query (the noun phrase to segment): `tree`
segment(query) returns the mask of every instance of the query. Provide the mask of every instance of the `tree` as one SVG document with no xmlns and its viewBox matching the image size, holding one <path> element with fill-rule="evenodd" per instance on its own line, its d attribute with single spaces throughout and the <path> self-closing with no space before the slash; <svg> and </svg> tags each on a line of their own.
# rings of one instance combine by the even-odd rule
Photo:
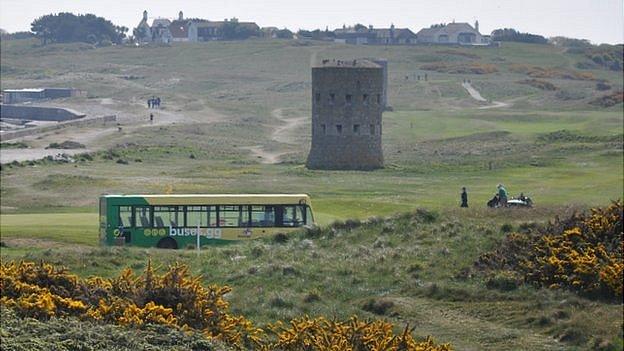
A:
<svg viewBox="0 0 624 351">
<path fill-rule="evenodd" d="M 227 40 L 246 39 L 255 36 L 259 36 L 259 28 L 253 24 L 244 23 L 240 23 L 237 18 L 234 17 L 229 20 L 225 20 L 222 28 L 223 38 Z"/>
<path fill-rule="evenodd" d="M 530 43 L 543 44 L 547 44 L 548 40 L 543 36 L 527 33 L 521 33 L 512 28 L 506 28 L 502 29 L 497 29 L 491 32 L 491 39 L 495 41 L 521 42 Z"/>
<path fill-rule="evenodd" d="M 366 31 L 368 29 L 365 25 L 358 23 L 356 25 L 355 23 L 354 30 L 357 32 Z"/>
<path fill-rule="evenodd" d="M 589 48 L 593 46 L 588 40 L 584 39 L 580 39 L 570 38 L 562 36 L 553 37 L 549 38 L 549 42 L 555 46 L 559 46 L 567 48 L 583 48 L 581 49 Z"/>
<path fill-rule="evenodd" d="M 93 42 L 95 37 L 99 44 L 103 41 L 119 44 L 126 35 L 128 28 L 121 26 L 116 26 L 111 22 L 102 17 L 98 17 L 92 14 L 78 15 L 78 16 L 71 13 L 57 13 L 43 16 L 33 21 L 31 25 L 31 30 L 36 37 L 40 38 L 44 46 L 49 42 L 57 43 L 80 42 Z"/>
<path fill-rule="evenodd" d="M 276 31 L 276 37 L 280 39 L 292 39 L 293 37 L 293 33 L 289 30 L 286 28 Z"/>
</svg>

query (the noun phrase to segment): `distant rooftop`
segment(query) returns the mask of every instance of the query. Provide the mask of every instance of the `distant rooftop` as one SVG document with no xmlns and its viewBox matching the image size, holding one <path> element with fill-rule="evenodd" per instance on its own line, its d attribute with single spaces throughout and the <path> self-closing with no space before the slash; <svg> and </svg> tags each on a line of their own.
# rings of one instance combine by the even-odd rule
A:
<svg viewBox="0 0 624 351">
<path fill-rule="evenodd" d="M 324 59 L 312 67 L 318 68 L 333 67 L 356 68 L 381 68 L 381 66 L 369 60 L 365 59 L 342 60 L 332 59 Z"/>
</svg>

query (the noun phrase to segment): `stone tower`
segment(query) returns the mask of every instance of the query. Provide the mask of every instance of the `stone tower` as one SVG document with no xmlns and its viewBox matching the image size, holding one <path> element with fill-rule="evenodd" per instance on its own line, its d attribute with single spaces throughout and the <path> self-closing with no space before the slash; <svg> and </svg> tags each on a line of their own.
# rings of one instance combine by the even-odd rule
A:
<svg viewBox="0 0 624 351">
<path fill-rule="evenodd" d="M 323 60 L 321 64 L 312 68 L 312 143 L 306 166 L 311 169 L 344 170 L 369 170 L 383 167 L 383 159 L 381 139 L 382 133 L 383 94 L 384 84 L 383 67 L 369 60 Z"/>
<path fill-rule="evenodd" d="M 388 75 L 387 69 L 388 65 L 388 63 L 386 59 L 380 58 L 377 58 L 373 59 L 367 59 L 377 64 L 382 67 L 383 73 L 383 83 L 382 102 L 384 110 L 388 106 L 387 97 Z"/>
<path fill-rule="evenodd" d="M 184 19 L 183 12 L 184 11 L 179 11 L 178 18 L 179 21 L 182 21 Z"/>
<path fill-rule="evenodd" d="M 143 13 L 143 21 L 147 22 L 148 18 L 148 14 L 147 10 L 144 10 Z"/>
</svg>

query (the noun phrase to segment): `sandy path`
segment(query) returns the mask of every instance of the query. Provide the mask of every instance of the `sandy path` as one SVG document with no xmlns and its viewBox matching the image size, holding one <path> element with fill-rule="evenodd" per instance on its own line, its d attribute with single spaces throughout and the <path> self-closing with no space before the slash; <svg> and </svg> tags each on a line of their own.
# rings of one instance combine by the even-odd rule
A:
<svg viewBox="0 0 624 351">
<path fill-rule="evenodd" d="M 482 97 L 482 96 L 479 91 L 476 90 L 470 83 L 466 82 L 465 81 L 462 85 L 468 92 L 471 96 L 474 99 L 481 102 L 488 102 L 488 100 Z M 496 101 L 491 101 L 491 105 L 485 106 L 480 107 L 479 109 L 485 109 L 500 108 L 510 106 L 510 104 L 508 103 Z"/>
<path fill-rule="evenodd" d="M 293 132 L 295 130 L 307 120 L 307 117 L 286 118 L 283 114 L 283 110 L 279 108 L 272 111 L 271 115 L 280 121 L 281 125 L 277 126 L 271 135 L 271 140 L 284 144 L 295 144 L 295 136 Z M 265 146 L 259 145 L 254 146 L 242 147 L 241 149 L 247 150 L 251 152 L 253 156 L 259 159 L 262 164 L 274 164 L 280 161 L 281 156 L 288 154 L 291 151 L 270 151 L 266 150 Z"/>
<path fill-rule="evenodd" d="M 49 156 L 54 156 L 60 153 L 71 155 L 78 153 L 96 151 L 105 147 L 102 142 L 113 137 L 119 132 L 117 123 L 111 123 L 101 127 L 84 127 L 78 128 L 70 127 L 16 139 L 26 141 L 34 147 L 23 149 L 1 149 L 0 154 L 0 163 L 9 163 L 15 161 L 37 160 Z M 202 102 L 202 110 L 184 114 L 176 104 L 167 104 L 165 109 L 149 109 L 145 107 L 143 112 L 128 107 L 135 105 L 146 106 L 133 97 L 128 101 L 117 101 L 110 98 L 104 98 L 95 103 L 81 104 L 77 109 L 84 111 L 91 115 L 116 114 L 121 127 L 124 134 L 143 128 L 158 127 L 166 125 L 179 124 L 212 123 L 226 118 Z M 75 141 L 85 145 L 86 149 L 44 149 L 47 145 L 53 142 L 61 142 L 66 140 Z M 150 123 L 149 118 L 150 113 L 154 114 L 154 121 Z"/>
<path fill-rule="evenodd" d="M 166 126 L 164 125 L 183 124 L 210 123 L 224 120 L 225 116 L 215 111 L 202 100 L 200 110 L 187 113 L 174 103 L 170 104 L 166 102 L 163 109 L 148 109 L 142 100 L 133 97 L 128 100 L 121 101 L 110 98 L 76 102 L 70 101 L 62 103 L 56 101 L 38 104 L 42 106 L 71 108 L 85 113 L 89 116 L 117 115 L 117 122 L 103 126 L 85 127 L 69 127 L 15 139 L 11 142 L 22 141 L 26 142 L 32 147 L 24 149 L 0 149 L 0 163 L 9 163 L 15 161 L 35 160 L 64 153 L 69 155 L 100 150 L 110 144 L 110 140 L 115 138 L 119 131 L 117 123 L 121 125 L 123 134 L 131 133 L 139 129 Z M 53 142 L 62 142 L 66 140 L 74 141 L 87 146 L 83 149 L 45 149 L 46 146 Z M 150 123 L 149 118 L 151 112 L 154 116 L 154 121 Z M 137 109 L 136 105 L 140 105 L 143 109 Z M 273 164 L 277 159 L 270 159 Z M 257 151 L 262 154 L 262 149 Z"/>
</svg>

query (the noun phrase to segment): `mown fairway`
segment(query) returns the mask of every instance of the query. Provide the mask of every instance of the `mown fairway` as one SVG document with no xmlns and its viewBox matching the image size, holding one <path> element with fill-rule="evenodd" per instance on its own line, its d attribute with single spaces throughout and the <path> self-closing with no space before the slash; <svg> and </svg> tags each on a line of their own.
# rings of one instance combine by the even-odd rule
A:
<svg viewBox="0 0 624 351">
<path fill-rule="evenodd" d="M 95 211 L 96 197 L 102 193 L 161 193 L 171 186 L 174 192 L 307 192 L 312 195 L 322 224 L 340 218 L 385 214 L 422 206 L 442 209 L 456 206 L 460 186 L 468 186 L 472 205 L 481 207 L 499 182 L 505 183 L 512 194 L 523 192 L 533 196 L 537 205 L 601 204 L 622 194 L 622 104 L 607 108 L 587 104 L 602 93 L 595 90 L 595 80 L 547 79 L 557 86 L 559 91 L 543 91 L 518 82 L 528 77 L 513 68 L 519 65 L 542 67 L 563 71 L 587 73 L 612 85 L 612 91 L 622 90 L 622 72 L 575 69 L 576 63 L 588 60 L 581 54 L 568 54 L 551 46 L 506 43 L 502 48 L 386 47 L 349 46 L 291 41 L 253 41 L 142 48 L 119 47 L 92 49 L 83 44 L 34 47 L 31 41 L 6 41 L 2 43 L 2 87 L 54 85 L 70 85 L 88 90 L 90 97 L 65 103 L 98 114 L 100 108 L 118 112 L 124 131 L 102 129 L 101 137 L 86 138 L 95 132 L 91 128 L 25 140 L 30 147 L 41 147 L 52 141 L 80 139 L 91 149 L 109 151 L 93 155 L 93 160 L 69 165 L 46 164 L 34 167 L 2 167 L 2 213 L 75 211 Z M 309 117 L 310 61 L 326 58 L 384 57 L 389 60 L 389 100 L 395 111 L 384 113 L 384 147 L 387 169 L 371 172 L 314 172 L 303 167 L 309 146 L 309 126 L 307 122 L 285 132 L 274 141 L 273 131 L 283 122 L 276 118 L 277 112 L 284 118 Z M 492 64 L 499 71 L 491 74 L 451 74 L 422 70 L 423 65 L 439 61 L 454 65 Z M 468 78 L 484 97 L 508 103 L 508 107 L 484 109 L 460 85 Z M 165 110 L 156 112 L 156 125 L 145 124 L 144 98 L 154 95 L 163 96 Z M 267 165 L 248 149 L 255 146 L 280 155 L 281 164 Z M 559 92 L 574 92 L 574 99 L 559 97 Z"/>
<path fill-rule="evenodd" d="M 81 275 L 115 276 L 125 265 L 142 270 L 149 256 L 159 265 L 182 260 L 204 276 L 203 281 L 232 285 L 231 308 L 262 324 L 303 314 L 347 317 L 352 314 L 380 317 L 362 307 L 371 299 L 388 299 L 394 306 L 380 315 L 398 324 L 416 326 L 417 335 L 431 335 L 460 349 L 520 350 L 589 349 L 621 339 L 621 305 L 587 300 L 568 293 L 525 287 L 509 292 L 484 288 L 484 277 L 462 276 L 482 252 L 495 248 L 507 230 L 528 222 L 543 222 L 559 214 L 603 204 L 623 196 L 623 104 L 603 108 L 588 103 L 604 94 L 623 90 L 623 72 L 576 68 L 589 59 L 552 46 L 506 43 L 500 48 L 394 47 L 351 46 L 299 41 L 271 41 L 219 42 L 161 47 L 122 47 L 96 48 L 81 44 L 40 47 L 27 40 L 1 42 L 2 88 L 50 86 L 72 86 L 89 91 L 89 97 L 55 102 L 94 114 L 117 113 L 122 130 L 114 126 L 65 130 L 23 140 L 33 150 L 52 143 L 78 139 L 90 152 L 73 163 L 27 162 L 3 165 L 0 175 L 2 259 L 50 260 L 69 266 Z M 341 219 L 383 217 L 424 208 L 439 215 L 432 223 L 416 215 L 377 221 L 357 229 L 326 229 L 319 238 L 297 234 L 284 244 L 268 239 L 218 248 L 206 248 L 199 258 L 194 252 L 98 248 L 96 200 L 101 193 L 166 193 L 306 192 L 311 195 L 318 222 L 324 226 Z M 394 110 L 384 113 L 383 139 L 386 168 L 372 172 L 328 172 L 307 170 L 304 166 L 310 140 L 310 63 L 316 59 L 382 57 L 389 60 L 389 102 Z M 546 68 L 563 72 L 590 73 L 595 80 L 540 78 L 558 87 L 552 92 L 518 83 L 530 77 L 516 65 Z M 537 205 L 533 210 L 491 211 L 484 207 L 500 182 L 514 195 L 524 191 Z M 422 69 L 425 65 L 439 62 L 456 66 L 493 65 L 498 72 L 487 74 L 452 74 Z M 474 100 L 460 84 L 468 78 L 484 98 L 508 104 L 497 109 Z M 148 124 L 144 100 L 154 95 L 162 96 L 164 109 L 155 112 L 155 124 Z M 285 119 L 307 117 L 306 122 L 274 135 Z M 458 210 L 460 187 L 468 187 L 470 210 Z M 598 78 L 612 86 L 609 92 L 596 91 Z M 268 164 L 261 154 L 277 155 L 278 163 Z"/>
</svg>

